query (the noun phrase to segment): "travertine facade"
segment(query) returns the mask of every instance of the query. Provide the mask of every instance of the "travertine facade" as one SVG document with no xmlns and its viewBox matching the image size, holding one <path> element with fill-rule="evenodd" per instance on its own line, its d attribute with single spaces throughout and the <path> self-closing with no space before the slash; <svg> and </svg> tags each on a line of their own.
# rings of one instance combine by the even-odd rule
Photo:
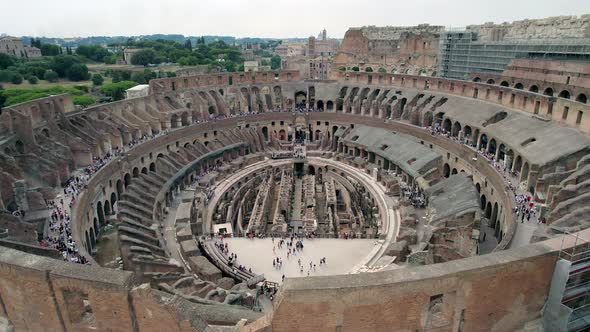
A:
<svg viewBox="0 0 590 332">
<path fill-rule="evenodd" d="M 491 22 L 480 25 L 468 25 L 466 30 L 476 32 L 479 40 L 484 41 L 519 40 L 542 39 L 561 39 L 590 38 L 590 15 L 583 15 L 579 16 L 559 16 L 540 19 L 529 19 L 518 21 L 508 22 L 497 24 Z"/>
</svg>

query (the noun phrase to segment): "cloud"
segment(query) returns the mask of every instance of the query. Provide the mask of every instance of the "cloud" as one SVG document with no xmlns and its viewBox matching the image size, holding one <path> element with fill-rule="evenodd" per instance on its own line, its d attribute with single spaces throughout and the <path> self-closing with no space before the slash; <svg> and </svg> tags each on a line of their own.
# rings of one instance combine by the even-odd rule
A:
<svg viewBox="0 0 590 332">
<path fill-rule="evenodd" d="M 425 23 L 455 27 L 492 21 L 497 22 L 562 15 L 573 15 L 590 12 L 590 1 L 584 0 L 555 1 L 539 0 L 499 0 L 491 1 L 469 0 L 414 0 L 410 1 L 390 0 L 341 1 L 331 0 L 224 0 L 165 0 L 161 1 L 131 0 L 102 0 L 98 1 L 72 0 L 48 0 L 4 1 L 0 15 L 0 32 L 18 36 L 24 35 L 66 37 L 97 35 L 135 35 L 159 33 L 174 33 L 188 35 L 228 35 L 240 37 L 254 36 L 261 37 L 305 37 L 316 34 L 325 27 L 332 37 L 342 37 L 350 26 L 375 25 L 380 26 L 387 25 L 404 26 Z"/>
</svg>

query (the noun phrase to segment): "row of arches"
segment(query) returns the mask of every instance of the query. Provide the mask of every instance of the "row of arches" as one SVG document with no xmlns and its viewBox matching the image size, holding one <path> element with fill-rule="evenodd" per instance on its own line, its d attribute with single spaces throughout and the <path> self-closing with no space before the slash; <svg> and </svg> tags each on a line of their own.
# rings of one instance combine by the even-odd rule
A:
<svg viewBox="0 0 590 332">
<path fill-rule="evenodd" d="M 566 89 L 562 89 L 557 95 L 557 97 L 567 99 L 571 99 L 572 93 Z M 588 100 L 588 95 L 584 93 L 580 93 L 575 97 L 575 101 L 586 104 Z M 542 90 L 542 94 L 548 96 L 554 96 L 555 92 L 552 87 L 548 87 Z M 539 93 L 540 89 L 538 85 L 534 84 L 527 88 L 527 90 L 534 93 Z M 524 84 L 520 82 L 515 82 L 512 86 L 513 88 L 521 90 L 525 90 Z M 504 80 L 499 83 L 500 86 L 509 87 L 511 86 L 509 82 Z M 485 82 L 492 85 L 496 84 L 495 79 L 489 79 Z M 473 82 L 481 82 L 481 78 L 478 77 L 473 78 Z"/>
</svg>

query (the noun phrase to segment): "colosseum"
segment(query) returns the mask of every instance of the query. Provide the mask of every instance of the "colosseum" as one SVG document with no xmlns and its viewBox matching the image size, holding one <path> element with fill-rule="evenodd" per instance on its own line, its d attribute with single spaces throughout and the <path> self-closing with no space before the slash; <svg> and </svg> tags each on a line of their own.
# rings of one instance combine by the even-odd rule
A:
<svg viewBox="0 0 590 332">
<path fill-rule="evenodd" d="M 0 229 L 0 315 L 3 329 L 23 331 L 529 331 L 541 324 L 547 331 L 586 330 L 590 234 L 587 227 L 590 165 L 590 108 L 585 101 L 590 89 L 588 67 L 573 67 L 578 77 L 552 86 L 542 77 L 519 78 L 517 69 L 508 77 L 473 76 L 469 81 L 391 73 L 339 72 L 333 80 L 303 80 L 296 71 L 210 74 L 150 80 L 149 95 L 77 110 L 69 95 L 57 95 L 7 107 L 0 116 Z"/>
</svg>

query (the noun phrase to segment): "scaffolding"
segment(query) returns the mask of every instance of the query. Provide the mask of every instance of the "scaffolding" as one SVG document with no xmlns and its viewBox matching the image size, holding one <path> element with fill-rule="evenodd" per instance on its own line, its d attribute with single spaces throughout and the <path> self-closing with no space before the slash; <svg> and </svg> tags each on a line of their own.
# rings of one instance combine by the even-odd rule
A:
<svg viewBox="0 0 590 332">
<path fill-rule="evenodd" d="M 588 59 L 590 55 L 590 39 L 555 39 L 488 41 L 479 41 L 476 32 L 454 30 L 442 33 L 439 40 L 439 76 L 457 79 L 467 79 L 472 72 L 488 72 L 500 75 L 512 59 L 526 57 L 554 57 L 564 59 Z"/>
<path fill-rule="evenodd" d="M 583 239 L 577 234 L 564 234 L 562 238 L 561 248 L 559 252 L 558 260 L 555 268 L 548 298 L 543 313 L 543 320 L 545 329 L 551 331 L 587 331 L 590 327 L 590 241 Z"/>
</svg>

